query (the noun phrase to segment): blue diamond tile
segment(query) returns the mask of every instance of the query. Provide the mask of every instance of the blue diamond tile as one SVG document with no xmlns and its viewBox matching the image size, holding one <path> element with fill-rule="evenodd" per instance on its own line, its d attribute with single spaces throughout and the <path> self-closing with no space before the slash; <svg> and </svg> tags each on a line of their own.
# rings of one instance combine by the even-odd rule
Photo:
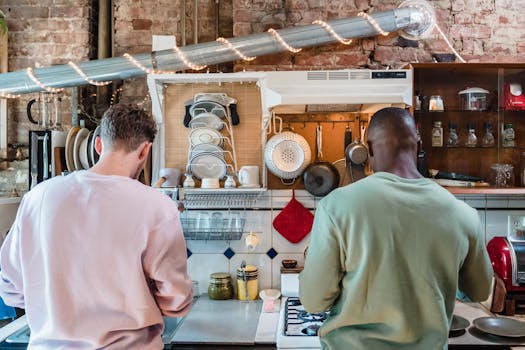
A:
<svg viewBox="0 0 525 350">
<path fill-rule="evenodd" d="M 229 248 L 225 250 L 223 254 L 229 259 L 231 259 L 235 254 L 235 252 L 230 248 Z"/>
<path fill-rule="evenodd" d="M 192 254 L 191 250 L 187 249 L 187 258 L 189 258 L 193 253 Z"/>
<path fill-rule="evenodd" d="M 274 259 L 278 254 L 278 252 L 272 248 L 271 248 L 265 253 L 271 258 L 269 259 Z"/>
</svg>

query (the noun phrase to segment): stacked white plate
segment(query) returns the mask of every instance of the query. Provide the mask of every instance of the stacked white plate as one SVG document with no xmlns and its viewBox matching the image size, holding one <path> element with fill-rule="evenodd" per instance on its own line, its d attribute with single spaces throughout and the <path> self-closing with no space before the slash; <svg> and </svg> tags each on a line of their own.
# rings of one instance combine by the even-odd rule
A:
<svg viewBox="0 0 525 350">
<path fill-rule="evenodd" d="M 224 155 L 225 151 L 222 147 L 224 138 L 220 131 L 221 131 L 226 123 L 222 119 L 228 117 L 225 108 L 220 104 L 214 101 L 200 100 L 192 105 L 190 109 L 191 119 L 189 125 L 192 130 L 189 135 L 190 147 L 188 161 L 188 168 L 191 174 L 199 179 L 208 178 L 214 178 L 223 179 L 227 173 L 227 166 Z"/>
</svg>

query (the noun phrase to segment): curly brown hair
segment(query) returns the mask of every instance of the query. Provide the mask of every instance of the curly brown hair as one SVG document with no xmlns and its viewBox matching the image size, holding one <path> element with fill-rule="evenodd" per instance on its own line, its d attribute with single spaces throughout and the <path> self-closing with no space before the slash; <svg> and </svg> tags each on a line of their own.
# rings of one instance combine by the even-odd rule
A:
<svg viewBox="0 0 525 350">
<path fill-rule="evenodd" d="M 116 104 L 108 109 L 104 114 L 101 121 L 101 137 L 107 149 L 116 150 L 122 149 L 126 152 L 131 152 L 137 149 L 142 142 L 146 141 L 153 142 L 157 132 L 156 124 L 152 117 L 144 110 L 132 105 L 120 104 Z"/>
</svg>

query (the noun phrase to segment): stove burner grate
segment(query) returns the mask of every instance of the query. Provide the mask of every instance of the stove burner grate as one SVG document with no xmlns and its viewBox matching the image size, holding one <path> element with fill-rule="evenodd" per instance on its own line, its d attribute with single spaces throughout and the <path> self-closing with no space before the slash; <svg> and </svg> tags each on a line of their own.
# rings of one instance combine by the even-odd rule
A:
<svg viewBox="0 0 525 350">
<path fill-rule="evenodd" d="M 298 318 L 304 321 L 309 322 L 321 322 L 325 320 L 326 318 L 326 314 L 325 312 L 317 313 L 311 313 L 304 311 L 302 311 L 298 313 Z"/>
<path fill-rule="evenodd" d="M 316 336 L 318 335 L 318 331 L 320 327 L 320 325 L 318 324 L 311 324 L 301 330 L 302 333 L 309 336 Z"/>
</svg>

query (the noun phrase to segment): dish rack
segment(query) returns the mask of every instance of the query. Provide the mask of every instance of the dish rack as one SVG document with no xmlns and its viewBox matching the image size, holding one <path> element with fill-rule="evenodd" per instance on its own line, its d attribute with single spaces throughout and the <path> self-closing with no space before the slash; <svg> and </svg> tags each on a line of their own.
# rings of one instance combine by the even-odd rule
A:
<svg viewBox="0 0 525 350">
<path fill-rule="evenodd" d="M 223 159 L 225 170 L 225 175 L 231 174 L 236 174 L 238 170 L 236 152 L 233 131 L 233 125 L 230 111 L 226 108 L 224 111 L 224 121 L 221 119 L 219 123 L 223 126 L 219 132 L 220 136 L 213 136 L 212 138 L 213 142 L 217 141 L 217 137 L 221 139 L 220 145 L 216 146 L 222 149 L 220 151 L 202 152 L 205 156 L 207 152 L 217 156 L 217 153 L 221 154 Z M 191 138 L 192 133 L 191 132 L 189 138 L 188 157 L 186 171 L 192 174 L 191 168 L 197 165 L 193 163 L 192 154 L 193 148 L 203 144 L 195 144 Z M 206 128 L 212 126 L 205 123 L 198 123 L 199 122 L 192 124 L 198 127 L 193 129 L 194 130 L 201 128 Z M 208 164 L 207 166 L 210 168 L 216 167 L 221 165 Z M 228 155 L 232 164 L 228 163 L 224 157 Z M 226 131 L 227 135 L 222 134 L 222 129 Z M 225 146 L 231 149 L 230 150 L 224 149 Z M 201 111 L 206 112 L 206 109 Z M 199 108 L 194 109 L 198 110 Z"/>
<path fill-rule="evenodd" d="M 225 215 L 219 212 L 215 212 L 210 216 L 203 218 L 200 213 L 198 217 L 189 217 L 188 210 L 181 216 L 181 223 L 185 240 L 240 240 L 242 236 L 246 219 L 243 212 L 242 217 L 240 212 L 229 212 Z M 219 213 L 221 217 L 215 218 L 212 216 Z"/>
<path fill-rule="evenodd" d="M 193 189 L 183 188 L 179 190 L 179 200 L 182 201 L 186 209 L 223 209 L 225 210 L 251 208 L 255 206 L 257 199 L 267 191 L 263 188 L 247 189 L 242 188 L 226 189 L 222 188 L 216 189 Z"/>
</svg>

